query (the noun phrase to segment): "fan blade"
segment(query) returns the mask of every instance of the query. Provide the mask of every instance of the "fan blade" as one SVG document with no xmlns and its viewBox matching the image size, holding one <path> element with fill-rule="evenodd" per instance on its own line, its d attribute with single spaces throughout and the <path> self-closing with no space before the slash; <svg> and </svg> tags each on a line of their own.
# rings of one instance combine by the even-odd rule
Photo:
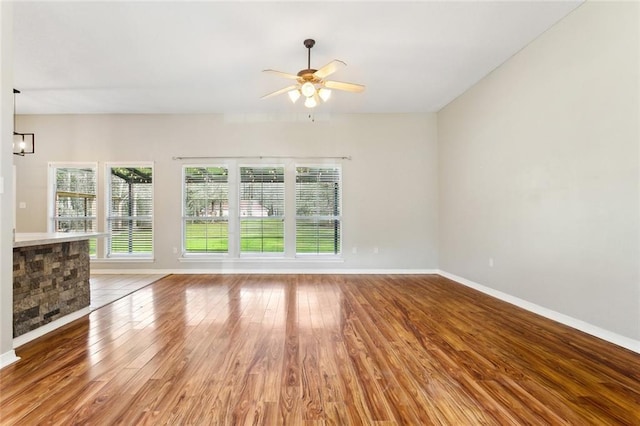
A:
<svg viewBox="0 0 640 426">
<path fill-rule="evenodd" d="M 295 89 L 299 86 L 295 85 L 291 85 L 291 86 L 286 87 L 275 91 L 271 93 L 265 95 L 260 98 L 260 99 L 264 99 L 281 94 Z"/>
<path fill-rule="evenodd" d="M 296 75 L 291 74 L 283 72 L 270 69 L 266 69 L 262 71 L 265 72 L 277 75 L 281 77 L 287 78 L 290 79 L 297 80 L 299 77 Z"/>
<path fill-rule="evenodd" d="M 318 77 L 318 78 L 322 79 L 332 74 L 341 68 L 345 67 L 347 65 L 344 62 L 336 59 L 322 67 L 314 72 L 314 76 Z"/>
<path fill-rule="evenodd" d="M 351 83 L 342 82 L 334 81 L 325 81 L 324 86 L 330 89 L 359 93 L 365 91 L 365 86 L 357 84 Z"/>
</svg>

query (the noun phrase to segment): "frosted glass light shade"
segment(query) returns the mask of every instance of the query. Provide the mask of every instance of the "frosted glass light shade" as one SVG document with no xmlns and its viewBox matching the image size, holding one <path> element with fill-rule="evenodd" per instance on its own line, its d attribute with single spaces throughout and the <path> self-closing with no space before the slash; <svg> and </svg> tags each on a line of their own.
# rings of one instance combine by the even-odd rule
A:
<svg viewBox="0 0 640 426">
<path fill-rule="evenodd" d="M 315 93 L 315 87 L 312 83 L 308 82 L 307 82 L 302 85 L 301 89 L 302 95 L 303 95 L 308 98 L 313 96 Z"/>
<path fill-rule="evenodd" d="M 319 88 L 318 94 L 323 101 L 325 102 L 329 100 L 331 96 L 331 90 L 325 88 L 321 88 L 320 90 Z"/>
<path fill-rule="evenodd" d="M 16 147 L 22 148 L 23 149 L 25 144 L 24 139 L 21 135 L 18 135 L 14 134 L 13 137 L 13 145 L 14 151 Z"/>
<path fill-rule="evenodd" d="M 299 90 L 297 89 L 296 89 L 288 92 L 288 95 L 292 103 L 297 103 L 296 102 L 300 97 L 301 95 Z"/>
<path fill-rule="evenodd" d="M 311 97 L 307 97 L 304 104 L 306 108 L 314 108 L 317 104 L 317 102 L 314 96 L 309 96 Z"/>
</svg>

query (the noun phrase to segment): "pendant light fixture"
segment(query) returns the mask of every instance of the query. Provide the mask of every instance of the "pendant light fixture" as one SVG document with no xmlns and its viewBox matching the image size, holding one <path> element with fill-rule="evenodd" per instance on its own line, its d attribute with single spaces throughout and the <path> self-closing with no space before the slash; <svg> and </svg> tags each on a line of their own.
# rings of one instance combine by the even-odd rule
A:
<svg viewBox="0 0 640 426">
<path fill-rule="evenodd" d="M 13 89 L 14 102 L 13 109 L 13 154 L 15 155 L 24 156 L 28 154 L 35 154 L 35 135 L 32 133 L 22 133 L 16 132 L 16 94 L 20 94 L 20 91 L 16 89 Z"/>
</svg>

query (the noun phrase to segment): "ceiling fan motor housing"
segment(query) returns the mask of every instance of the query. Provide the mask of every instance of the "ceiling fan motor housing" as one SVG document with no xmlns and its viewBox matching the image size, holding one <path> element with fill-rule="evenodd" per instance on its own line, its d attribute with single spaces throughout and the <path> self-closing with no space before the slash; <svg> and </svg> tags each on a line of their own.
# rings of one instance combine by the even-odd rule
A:
<svg viewBox="0 0 640 426">
<path fill-rule="evenodd" d="M 314 69 L 305 69 L 298 72 L 297 75 L 301 80 L 302 83 L 307 82 L 318 83 L 322 80 L 317 77 L 313 74 L 318 70 Z"/>
</svg>

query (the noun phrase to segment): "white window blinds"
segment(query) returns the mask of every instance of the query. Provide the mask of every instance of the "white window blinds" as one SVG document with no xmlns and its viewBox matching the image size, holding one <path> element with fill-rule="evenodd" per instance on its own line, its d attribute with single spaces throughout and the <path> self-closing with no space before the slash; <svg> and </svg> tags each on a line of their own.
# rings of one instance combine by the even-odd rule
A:
<svg viewBox="0 0 640 426">
<path fill-rule="evenodd" d="M 183 241 L 183 252 L 188 253 L 228 253 L 229 189 L 227 167 L 209 166 L 201 167 L 184 167 L 184 172 Z"/>
<path fill-rule="evenodd" d="M 147 256 L 151 255 L 153 250 L 153 189 L 152 180 L 153 171 L 151 166 L 131 166 L 107 167 L 108 191 L 107 225 L 108 233 L 108 255 L 124 255 Z"/>
<path fill-rule="evenodd" d="M 296 167 L 296 254 L 340 254 L 341 250 L 341 169 L 336 166 L 324 167 Z"/>
<path fill-rule="evenodd" d="M 56 167 L 54 166 L 55 181 L 54 186 L 54 205 L 53 229 L 57 232 L 96 232 L 96 168 Z"/>
<path fill-rule="evenodd" d="M 54 232 L 97 232 L 97 218 L 96 214 L 97 206 L 97 175 L 95 167 L 69 167 L 53 165 L 53 207 L 52 228 Z M 97 241 L 92 237 L 89 241 L 89 252 L 92 257 L 96 256 L 97 250 Z"/>
<path fill-rule="evenodd" d="M 284 253 L 284 166 L 271 167 L 267 166 L 252 167 L 242 166 L 240 170 L 240 188 L 239 207 L 240 229 L 240 253 Z"/>
</svg>

